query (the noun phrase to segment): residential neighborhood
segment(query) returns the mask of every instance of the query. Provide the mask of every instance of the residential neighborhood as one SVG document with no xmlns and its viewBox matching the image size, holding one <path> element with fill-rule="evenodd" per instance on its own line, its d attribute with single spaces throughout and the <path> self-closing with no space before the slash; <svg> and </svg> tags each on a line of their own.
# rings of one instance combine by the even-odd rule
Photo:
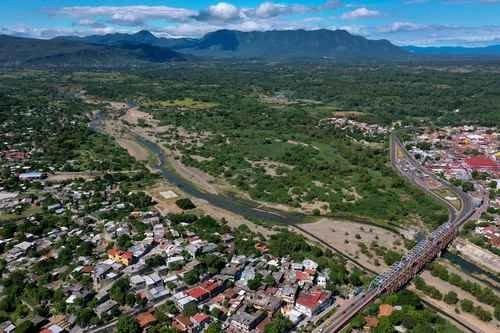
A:
<svg viewBox="0 0 500 333">
<path fill-rule="evenodd" d="M 142 191 L 123 192 L 123 178 L 115 179 L 109 175 L 102 178 L 66 180 L 62 182 L 52 182 L 43 177 L 17 177 L 16 191 L 2 190 L 0 200 L 2 214 L 17 216 L 15 220 L 1 225 L 1 259 L 3 284 L 0 288 L 3 307 L 13 307 L 13 316 L 23 316 L 37 331 L 47 333 L 78 332 L 116 326 L 124 315 L 134 318 L 135 322 L 143 331 L 156 325 L 167 325 L 180 332 L 202 332 L 212 324 L 227 332 L 261 332 L 277 318 L 282 318 L 292 327 L 307 327 L 353 295 L 355 289 L 347 280 L 331 281 L 332 276 L 347 273 L 343 265 L 338 266 L 339 272 L 332 271 L 331 258 L 325 259 L 321 250 L 310 248 L 305 241 L 300 241 L 317 257 L 278 256 L 270 240 L 254 234 L 244 225 L 235 230 L 208 216 L 197 216 L 188 212 L 163 215 L 155 208 L 155 202 Z M 13 332 L 16 328 L 15 321 L 8 318 L 1 323 L 2 332 Z M 21 304 L 12 293 L 14 289 L 21 298 Z"/>
</svg>

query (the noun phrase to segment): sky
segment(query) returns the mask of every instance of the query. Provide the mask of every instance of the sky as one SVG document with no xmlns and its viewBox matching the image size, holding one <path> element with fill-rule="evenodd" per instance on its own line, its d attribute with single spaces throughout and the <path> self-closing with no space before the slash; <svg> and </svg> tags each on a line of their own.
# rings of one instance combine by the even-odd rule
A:
<svg viewBox="0 0 500 333">
<path fill-rule="evenodd" d="M 254 31 L 298 29 L 341 29 L 372 39 L 387 39 L 398 45 L 439 46 L 480 46 L 500 44 L 500 0 L 291 0 L 226 0 L 222 2 L 205 0 L 0 0 L 0 33 L 25 37 L 48 38 L 63 35 L 79 35 L 102 34 L 118 32 L 131 33 L 147 29 L 157 36 L 170 37 L 200 37 L 209 32 L 221 29 L 233 29 L 245 31 Z"/>
</svg>

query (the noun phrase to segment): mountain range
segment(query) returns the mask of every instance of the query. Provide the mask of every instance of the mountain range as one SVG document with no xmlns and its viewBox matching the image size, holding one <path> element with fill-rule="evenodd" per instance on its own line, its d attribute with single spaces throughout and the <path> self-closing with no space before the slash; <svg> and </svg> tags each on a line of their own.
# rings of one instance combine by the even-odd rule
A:
<svg viewBox="0 0 500 333">
<path fill-rule="evenodd" d="M 64 36 L 48 40 L 23 38 L 0 35 L 0 66 L 80 66 L 113 67 L 191 60 L 209 58 L 263 59 L 268 60 L 311 59 L 329 59 L 352 62 L 412 60 L 440 56 L 454 57 L 469 56 L 477 56 L 500 57 L 500 45 L 481 48 L 449 47 L 445 48 L 436 47 L 426 48 L 411 46 L 399 47 L 386 40 L 372 40 L 351 34 L 343 30 L 330 30 L 322 29 L 313 31 L 297 30 L 244 32 L 233 30 L 221 30 L 206 34 L 201 38 L 168 38 L 158 37 L 145 30 L 132 34 L 117 33 L 102 35 L 92 35 L 84 37 Z"/>
<path fill-rule="evenodd" d="M 127 66 L 133 64 L 137 64 L 158 63 L 170 61 L 182 61 L 188 59 L 189 57 L 168 48 L 163 48 L 145 44 L 125 44 L 118 46 L 98 45 L 80 41 L 60 39 L 60 38 L 49 40 L 22 38 L 4 35 L 0 35 L 0 66 L 94 66 L 99 67 L 103 66 L 112 67 Z"/>
<path fill-rule="evenodd" d="M 218 30 L 198 39 L 186 38 L 167 38 L 157 37 L 148 31 L 143 31 L 133 34 L 118 33 L 103 35 L 93 35 L 84 37 L 64 36 L 48 40 L 33 39 L 8 36 L 0 36 L 0 65 L 54 65 L 109 66 L 165 62 L 204 58 L 226 58 L 293 59 L 303 58 L 314 59 L 328 58 L 343 61 L 389 61 L 405 59 L 411 54 L 385 40 L 370 40 L 363 37 L 352 35 L 342 30 L 317 30 L 313 31 L 297 30 L 257 32 L 245 32 L 230 30 Z"/>
<path fill-rule="evenodd" d="M 135 34 L 121 34 L 97 35 L 80 38 L 69 37 L 71 40 L 102 45 L 114 46 L 126 44 L 147 44 L 159 47 L 167 47 L 183 53 L 200 56 L 242 58 L 279 58 L 283 59 L 298 58 L 333 58 L 341 60 L 390 60 L 399 59 L 409 56 L 407 52 L 385 40 L 370 40 L 363 37 L 352 35 L 343 30 L 329 30 L 324 29 L 312 31 L 300 30 L 242 32 L 233 30 L 221 30 L 210 33 L 199 39 L 182 38 L 178 39 L 156 37 L 148 31 L 141 31 Z M 61 39 L 68 40 L 68 36 Z"/>
</svg>

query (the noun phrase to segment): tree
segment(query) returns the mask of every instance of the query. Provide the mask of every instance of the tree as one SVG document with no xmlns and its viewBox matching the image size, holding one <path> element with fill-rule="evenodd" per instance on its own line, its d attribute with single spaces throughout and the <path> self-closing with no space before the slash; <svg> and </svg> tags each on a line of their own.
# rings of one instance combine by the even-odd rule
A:
<svg viewBox="0 0 500 333">
<path fill-rule="evenodd" d="M 224 333 L 224 332 L 221 327 L 221 326 L 218 322 L 214 322 L 209 325 L 206 330 L 205 333 Z"/>
<path fill-rule="evenodd" d="M 444 301 L 449 304 L 456 304 L 459 300 L 456 293 L 453 291 L 449 291 L 444 297 Z"/>
<path fill-rule="evenodd" d="M 355 268 L 353 270 L 349 276 L 349 280 L 353 286 L 361 286 L 363 283 L 361 277 L 362 274 L 360 270 Z"/>
<path fill-rule="evenodd" d="M 95 315 L 94 311 L 92 309 L 88 308 L 85 308 L 78 312 L 77 319 L 77 323 L 81 328 L 87 327 L 91 320 Z"/>
<path fill-rule="evenodd" d="M 188 198 L 181 198 L 176 201 L 176 205 L 180 208 L 184 210 L 188 210 L 196 208 L 196 207 L 192 201 Z"/>
<path fill-rule="evenodd" d="M 193 271 L 190 271 L 185 274 L 183 279 L 186 284 L 191 285 L 192 285 L 198 282 L 199 280 L 199 275 L 197 271 L 195 270 L 191 270 Z"/>
<path fill-rule="evenodd" d="M 121 249 L 122 250 L 126 250 L 133 245 L 133 244 L 129 235 L 127 234 L 123 234 L 122 236 L 121 234 L 117 240 L 117 247 Z"/>
<path fill-rule="evenodd" d="M 285 317 L 281 314 L 280 314 L 275 317 L 271 323 L 265 326 L 264 332 L 267 333 L 282 333 L 289 332 L 292 327 L 293 327 L 293 323 L 287 318 Z"/>
<path fill-rule="evenodd" d="M 36 332 L 36 330 L 32 322 L 28 320 L 26 320 L 17 325 L 17 326 L 14 331 L 14 333 L 29 333 Z"/>
<path fill-rule="evenodd" d="M 463 299 L 460 303 L 461 309 L 465 312 L 471 313 L 474 309 L 474 306 L 472 301 L 467 299 Z"/>
<path fill-rule="evenodd" d="M 401 254 L 392 250 L 388 250 L 384 255 L 384 262 L 389 266 L 393 264 L 401 259 Z"/>
<path fill-rule="evenodd" d="M 465 181 L 467 182 L 463 182 L 462 186 L 462 190 L 465 192 L 469 192 L 474 190 L 474 186 L 472 182 L 471 182 Z"/>
<path fill-rule="evenodd" d="M 123 315 L 119 317 L 116 328 L 117 333 L 137 333 L 139 330 L 139 326 L 134 317 L 133 317 L 129 315 Z"/>
<path fill-rule="evenodd" d="M 260 287 L 262 279 L 262 277 L 261 275 L 257 273 L 253 279 L 248 280 L 247 285 L 249 289 L 254 290 L 258 289 Z"/>
<path fill-rule="evenodd" d="M 263 281 L 266 285 L 270 287 L 274 287 L 276 284 L 276 282 L 273 276 L 271 275 L 273 274 L 268 274 L 264 279 Z"/>
<path fill-rule="evenodd" d="M 118 302 L 119 304 L 123 305 L 127 302 L 127 298 L 130 288 L 130 284 L 128 278 L 120 278 L 120 279 L 116 281 L 113 285 L 110 290 L 110 294 L 111 298 Z"/>
</svg>

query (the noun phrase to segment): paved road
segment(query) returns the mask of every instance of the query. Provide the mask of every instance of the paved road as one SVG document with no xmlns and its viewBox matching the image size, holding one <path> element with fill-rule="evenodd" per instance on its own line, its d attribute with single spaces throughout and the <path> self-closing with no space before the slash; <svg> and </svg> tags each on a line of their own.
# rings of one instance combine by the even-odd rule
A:
<svg viewBox="0 0 500 333">
<path fill-rule="evenodd" d="M 391 137 L 391 164 L 397 171 L 415 185 L 444 204 L 449 210 L 449 220 L 434 231 L 425 239 L 420 242 L 399 262 L 395 264 L 387 271 L 377 277 L 368 289 L 343 307 L 331 318 L 318 328 L 315 332 L 338 332 L 358 313 L 366 306 L 385 292 L 395 291 L 407 284 L 423 267 L 427 263 L 443 250 L 456 235 L 461 225 L 470 218 L 474 211 L 471 198 L 458 188 L 447 182 L 437 178 L 432 174 L 424 169 L 406 150 L 399 138 L 394 133 Z M 439 183 L 441 187 L 449 190 L 462 202 L 460 211 L 449 201 L 441 197 L 430 189 L 428 185 L 431 180 Z M 470 328 L 473 332 L 475 328 Z"/>
</svg>

